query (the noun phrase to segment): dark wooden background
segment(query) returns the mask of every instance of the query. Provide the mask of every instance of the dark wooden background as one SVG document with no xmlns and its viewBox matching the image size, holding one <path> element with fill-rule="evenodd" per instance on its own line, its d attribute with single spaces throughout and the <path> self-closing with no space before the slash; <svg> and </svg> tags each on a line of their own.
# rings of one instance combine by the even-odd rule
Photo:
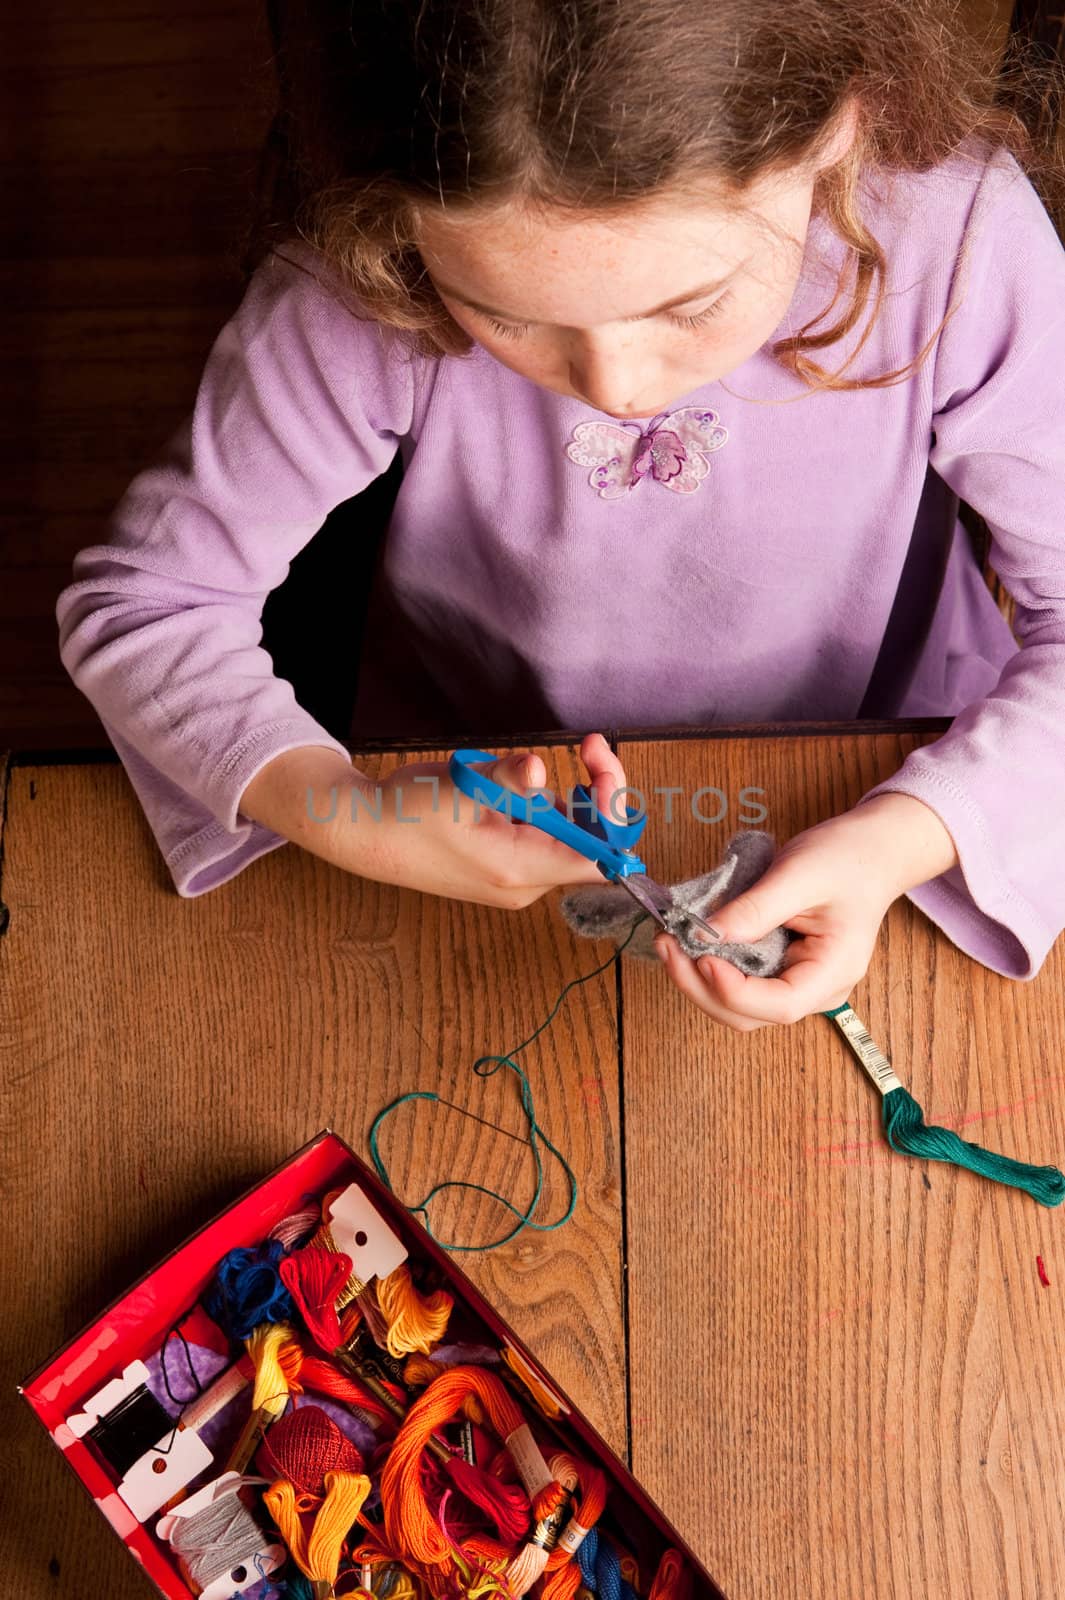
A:
<svg viewBox="0 0 1065 1600">
<path fill-rule="evenodd" d="M 196 0 L 178 10 L 157 0 L 107 0 L 89 12 L 67 0 L 58 0 L 5 39 L 0 85 L 7 126 L 0 166 L 0 295 L 4 327 L 0 357 L 7 369 L 0 432 L 0 749 L 100 748 L 107 744 L 94 713 L 66 677 L 57 655 L 54 605 L 77 549 L 102 537 L 107 516 L 135 472 L 151 458 L 190 408 L 207 350 L 242 292 L 241 258 L 275 93 L 271 32 L 261 0 Z M 333 515 L 266 606 L 266 641 L 281 675 L 290 677 L 307 707 L 344 734 L 357 658 L 359 611 L 375 542 L 386 521 L 398 478 L 398 469 Z M 997 50 L 1006 36 L 1010 9 L 1004 0 L 966 0 L 965 15 Z M 1037 32 L 1047 33 L 1048 0 L 1019 0 Z M 306 624 L 308 594 L 314 594 L 313 627 Z"/>
</svg>

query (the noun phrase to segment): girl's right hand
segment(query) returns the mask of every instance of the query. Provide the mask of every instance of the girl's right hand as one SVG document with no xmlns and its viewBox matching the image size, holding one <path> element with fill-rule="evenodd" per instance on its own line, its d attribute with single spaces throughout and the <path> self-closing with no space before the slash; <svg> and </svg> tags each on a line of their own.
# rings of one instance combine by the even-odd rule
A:
<svg viewBox="0 0 1065 1600">
<path fill-rule="evenodd" d="M 449 779 L 446 762 L 412 762 L 376 782 L 349 770 L 349 794 L 337 794 L 336 817 L 319 825 L 317 841 L 302 828 L 299 843 L 363 877 L 485 906 L 519 910 L 557 886 L 604 882 L 600 869 L 575 851 L 526 822 L 517 822 L 462 794 Z M 579 746 L 596 806 L 609 816 L 613 791 L 625 786 L 625 772 L 601 734 L 592 733 Z M 547 786 L 547 769 L 539 756 L 517 749 L 499 761 L 477 767 L 515 794 L 529 795 Z M 329 814 L 329 794 L 316 794 L 315 812 Z"/>
</svg>

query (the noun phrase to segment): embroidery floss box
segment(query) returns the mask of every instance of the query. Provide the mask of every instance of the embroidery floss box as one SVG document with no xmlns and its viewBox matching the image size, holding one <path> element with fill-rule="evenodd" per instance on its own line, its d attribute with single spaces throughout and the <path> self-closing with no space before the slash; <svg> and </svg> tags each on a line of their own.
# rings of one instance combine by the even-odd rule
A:
<svg viewBox="0 0 1065 1600">
<path fill-rule="evenodd" d="M 360 1600 L 521 1600 L 726 1600 L 718 1586 L 632 1475 L 457 1266 L 340 1137 L 325 1130 L 173 1252 L 20 1386 L 28 1403 L 119 1538 L 166 1600 L 359 1595 Z"/>
</svg>

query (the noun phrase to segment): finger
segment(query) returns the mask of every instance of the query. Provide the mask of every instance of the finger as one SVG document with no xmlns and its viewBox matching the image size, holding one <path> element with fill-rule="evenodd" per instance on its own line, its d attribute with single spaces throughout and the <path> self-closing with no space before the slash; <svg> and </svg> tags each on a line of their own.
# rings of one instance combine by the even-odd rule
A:
<svg viewBox="0 0 1065 1600">
<path fill-rule="evenodd" d="M 606 817 L 620 821 L 624 821 L 624 809 L 621 803 L 611 804 L 612 798 L 617 791 L 626 788 L 626 779 L 623 766 L 601 732 L 587 734 L 581 744 L 580 753 L 591 779 L 590 787 L 597 809 Z"/>
<path fill-rule="evenodd" d="M 699 973 L 694 962 L 686 956 L 671 936 L 661 936 L 655 939 L 655 947 L 670 978 L 681 992 L 699 1009 L 712 1018 L 741 1031 L 752 1031 L 762 1024 L 744 1014 L 731 1008 L 718 997 L 711 986 Z"/>
<path fill-rule="evenodd" d="M 719 957 L 701 957 L 694 965 L 723 1005 L 734 1013 L 765 1023 L 788 1024 L 814 1013 L 844 1002 L 850 985 L 841 985 L 839 977 L 816 951 L 808 949 L 797 955 L 778 977 L 769 979 L 747 976 L 731 963 Z M 830 997 L 838 992 L 841 998 L 835 1001 Z"/>
<path fill-rule="evenodd" d="M 784 986 L 776 991 L 779 997 L 785 989 L 791 998 L 791 1013 L 803 1016 L 830 1009 L 845 1003 L 862 974 L 854 971 L 852 960 L 849 971 L 841 966 L 836 939 L 808 935 L 791 947 L 787 963 L 775 979 L 747 980 L 760 985 Z M 718 967 L 731 965 L 714 958 Z"/>
<path fill-rule="evenodd" d="M 464 821 L 473 823 L 473 837 L 480 866 L 504 893 L 543 895 L 551 888 L 603 883 L 602 875 L 593 861 L 536 826 L 508 813 L 509 808 L 496 809 L 485 800 L 463 796 L 459 801 Z M 474 763 L 474 769 L 497 782 L 503 789 L 527 798 L 545 791 L 547 775 L 544 760 L 530 751 L 513 751 L 491 763 Z"/>
<path fill-rule="evenodd" d="M 547 833 L 533 821 L 526 823 L 508 811 L 474 803 L 478 846 L 499 877 L 515 889 L 535 888 L 537 896 L 556 886 L 568 887 L 603 882 L 602 874 L 594 862 L 569 845 Z M 529 752 L 512 752 L 490 766 L 479 768 L 510 792 L 528 797 L 544 791 L 547 775 L 543 759 Z"/>
<path fill-rule="evenodd" d="M 528 795 L 543 788 L 546 782 L 546 769 L 540 757 L 529 751 L 516 751 L 510 753 L 487 768 L 487 774 L 503 787 L 518 794 Z"/>
</svg>

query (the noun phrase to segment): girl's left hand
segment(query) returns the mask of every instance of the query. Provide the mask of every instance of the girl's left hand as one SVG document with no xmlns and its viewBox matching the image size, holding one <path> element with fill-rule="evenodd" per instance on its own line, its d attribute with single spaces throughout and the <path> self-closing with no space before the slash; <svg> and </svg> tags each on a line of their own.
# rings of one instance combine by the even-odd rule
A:
<svg viewBox="0 0 1065 1600">
<path fill-rule="evenodd" d="M 840 816 L 819 823 L 790 839 L 755 886 L 707 917 L 724 939 L 757 940 L 782 924 L 804 936 L 790 945 L 784 969 L 777 978 L 749 977 L 729 962 L 709 954 L 694 961 L 665 933 L 654 944 L 673 983 L 705 1013 L 741 1032 L 769 1024 L 790 1023 L 843 1004 L 867 971 L 883 917 L 894 900 L 908 888 L 946 870 L 957 861 L 952 838 L 934 812 L 909 795 L 886 793 Z"/>
</svg>

